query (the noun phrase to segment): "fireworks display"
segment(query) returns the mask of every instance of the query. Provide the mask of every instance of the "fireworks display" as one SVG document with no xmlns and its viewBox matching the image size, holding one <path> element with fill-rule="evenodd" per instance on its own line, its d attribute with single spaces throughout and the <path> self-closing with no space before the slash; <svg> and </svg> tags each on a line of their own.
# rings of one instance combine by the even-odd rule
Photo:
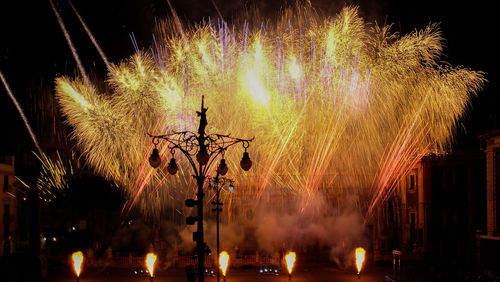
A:
<svg viewBox="0 0 500 282">
<path fill-rule="evenodd" d="M 196 130 L 198 122 L 195 112 L 199 107 L 203 94 L 208 108 L 208 131 L 255 139 L 249 149 L 254 165 L 248 173 L 237 167 L 243 149 L 234 148 L 225 154 L 229 169 L 229 174 L 241 188 L 232 193 L 222 193 L 230 216 L 236 207 L 241 210 L 255 208 L 241 203 L 258 203 L 266 201 L 276 194 L 300 198 L 299 210 L 315 210 L 314 199 L 320 194 L 342 209 L 344 195 L 359 197 L 357 207 L 368 215 L 375 206 L 386 199 L 401 178 L 424 154 L 445 152 L 452 140 L 457 119 L 465 112 L 470 97 L 480 89 L 484 81 L 482 73 L 448 65 L 440 60 L 443 47 L 440 31 L 435 25 L 404 35 L 390 32 L 390 26 L 369 25 L 359 16 L 356 8 L 346 7 L 336 17 L 322 18 L 307 6 L 284 10 L 279 19 L 262 23 L 241 19 L 230 25 L 222 21 L 209 21 L 180 29 L 168 21 L 158 23 L 155 35 L 155 45 L 148 51 L 140 51 L 121 63 L 110 66 L 105 88 L 101 83 L 88 83 L 86 77 L 59 77 L 55 90 L 64 115 L 73 129 L 73 137 L 90 166 L 123 189 L 125 195 L 129 198 L 128 207 L 134 205 L 150 216 L 158 215 L 164 207 L 179 208 L 183 200 L 194 193 L 195 184 L 185 159 L 179 155 L 179 173 L 174 176 L 167 174 L 165 160 L 156 171 L 149 166 L 148 159 L 154 146 L 146 133 L 157 135 L 173 131 Z M 170 159 L 171 152 L 161 142 L 158 147 L 162 159 Z M 272 197 L 273 206 L 286 205 L 286 197 Z"/>
</svg>

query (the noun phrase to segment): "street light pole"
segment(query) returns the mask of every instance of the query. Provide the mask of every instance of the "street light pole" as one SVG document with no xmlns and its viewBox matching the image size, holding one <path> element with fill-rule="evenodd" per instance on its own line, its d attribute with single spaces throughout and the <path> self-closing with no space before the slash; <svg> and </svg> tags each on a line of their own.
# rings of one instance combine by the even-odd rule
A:
<svg viewBox="0 0 500 282">
<path fill-rule="evenodd" d="M 196 234 L 193 238 L 196 242 L 197 246 L 198 268 L 198 273 L 199 281 L 204 281 L 204 259 L 205 251 L 206 247 L 204 241 L 203 215 L 203 198 L 204 194 L 203 189 L 203 185 L 205 178 L 204 174 L 197 177 L 197 183 L 198 187 L 197 192 L 198 205 L 197 214 L 198 219 L 197 230 Z M 200 169 L 201 171 L 201 166 Z"/>
<path fill-rule="evenodd" d="M 203 203 L 204 193 L 203 188 L 209 168 L 220 154 L 222 157 L 218 166 L 216 178 L 226 173 L 228 169 L 224 158 L 224 154 L 229 147 L 241 143 L 244 149 L 243 157 L 240 162 L 242 169 L 246 171 L 250 169 L 252 165 L 247 149 L 250 143 L 254 139 L 243 139 L 221 134 L 206 134 L 205 130 L 208 123 L 206 117 L 206 113 L 208 109 L 204 107 L 204 97 L 202 96 L 201 110 L 196 113 L 200 118 L 199 127 L 197 133 L 188 131 L 176 132 L 163 135 L 152 135 L 148 133 L 148 136 L 151 137 L 154 148 L 149 160 L 150 165 L 154 168 L 160 167 L 161 158 L 157 147 L 161 139 L 167 141 L 172 157 L 167 167 L 167 171 L 171 174 L 176 174 L 178 167 L 175 158 L 175 151 L 180 150 L 189 162 L 194 172 L 194 177 L 197 183 L 197 199 L 187 199 L 185 203 L 187 207 L 192 207 L 197 204 L 197 217 L 186 217 L 187 224 L 193 224 L 197 221 L 197 232 L 193 233 L 193 239 L 197 245 L 198 267 L 198 282 L 204 282 L 204 260 L 205 250 L 203 220 Z M 198 164 L 193 160 L 194 155 Z"/>
<path fill-rule="evenodd" d="M 216 228 L 217 250 L 217 282 L 221 281 L 220 280 L 220 257 L 219 259 L 220 251 L 220 213 L 222 211 L 222 207 L 223 203 L 220 200 L 220 191 L 227 181 L 231 184 L 229 185 L 232 186 L 233 180 L 222 176 L 221 177 L 218 169 L 216 176 L 211 179 L 214 188 L 215 194 L 215 200 L 210 203 L 216 207 L 211 210 L 216 212 Z"/>
<path fill-rule="evenodd" d="M 219 213 L 221 210 L 219 207 L 221 204 L 219 200 L 219 173 L 217 172 L 216 176 L 214 179 L 214 185 L 216 194 L 215 205 L 215 209 L 211 209 L 216 211 L 216 227 L 217 247 L 217 282 L 221 281 L 220 280 L 220 263 L 219 258 L 220 252 L 219 231 Z"/>
</svg>

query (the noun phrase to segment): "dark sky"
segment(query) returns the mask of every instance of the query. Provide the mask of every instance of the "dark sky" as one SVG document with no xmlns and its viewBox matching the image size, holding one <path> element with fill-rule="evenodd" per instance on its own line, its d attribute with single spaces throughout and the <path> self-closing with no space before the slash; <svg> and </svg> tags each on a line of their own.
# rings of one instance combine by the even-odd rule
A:
<svg viewBox="0 0 500 282">
<path fill-rule="evenodd" d="M 310 0 L 317 10 L 334 15 L 345 3 L 359 6 L 362 16 L 369 22 L 394 23 L 394 30 L 404 33 L 423 28 L 430 23 L 440 23 L 446 46 L 445 59 L 453 65 L 460 65 L 487 72 L 489 82 L 478 98 L 473 99 L 472 109 L 464 119 L 458 133 L 464 141 L 462 146 L 475 146 L 474 137 L 477 132 L 499 126 L 496 108 L 500 106 L 498 95 L 498 70 L 492 65 L 499 60 L 495 40 L 498 33 L 494 1 L 404 1 L 391 0 L 379 1 L 342 1 Z M 39 117 L 31 105 L 41 91 L 51 91 L 54 77 L 58 75 L 73 75 L 76 71 L 74 62 L 64 37 L 47 0 L 27 1 L 4 1 L 0 6 L 0 69 L 10 84 L 12 90 L 24 108 L 31 122 L 36 125 Z M 73 3 L 85 20 L 111 61 L 117 62 L 126 58 L 134 52 L 129 36 L 132 32 L 136 35 L 139 45 L 146 48 L 151 40 L 152 24 L 155 18 L 169 16 L 170 12 L 165 0 L 74 0 Z M 0 154 L 13 153 L 19 149 L 19 144 L 31 147 L 31 142 L 19 115 L 5 91 L 0 84 L 0 123 L 1 139 Z M 78 22 L 66 0 L 53 0 L 61 14 L 87 69 L 94 68 L 102 71 L 104 67 L 97 53 Z M 210 0 L 170 0 L 181 18 L 198 21 L 209 16 L 216 17 L 216 12 Z M 265 12 L 277 11 L 284 1 L 264 1 L 214 0 L 226 19 L 236 14 L 247 3 L 254 3 Z M 50 134 L 36 127 L 37 135 L 51 138 Z"/>
</svg>

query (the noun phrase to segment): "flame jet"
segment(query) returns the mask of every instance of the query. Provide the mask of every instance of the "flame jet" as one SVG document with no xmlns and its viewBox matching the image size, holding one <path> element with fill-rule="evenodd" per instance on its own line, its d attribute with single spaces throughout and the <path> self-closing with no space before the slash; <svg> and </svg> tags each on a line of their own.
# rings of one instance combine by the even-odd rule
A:
<svg viewBox="0 0 500 282">
<path fill-rule="evenodd" d="M 72 258 L 73 266 L 77 279 L 77 281 L 79 281 L 80 273 L 81 273 L 81 269 L 84 257 L 83 258 L 83 254 L 81 251 L 77 251 L 72 254 Z"/>
<path fill-rule="evenodd" d="M 154 265 L 156 261 L 157 257 L 154 253 L 148 253 L 146 256 L 145 263 L 146 265 L 151 278 L 151 281 L 153 281 L 154 273 Z"/>
<path fill-rule="evenodd" d="M 291 276 L 292 272 L 296 259 L 296 253 L 294 252 L 290 252 L 285 255 L 285 259 L 287 267 L 287 268 L 289 275 L 289 280 L 291 280 Z"/>
<path fill-rule="evenodd" d="M 359 247 L 355 249 L 355 255 L 357 271 L 358 279 L 360 278 L 360 272 L 362 268 L 365 258 L 366 251 L 363 248 Z"/>
<path fill-rule="evenodd" d="M 220 253 L 219 258 L 219 262 L 220 268 L 222 271 L 223 276 L 225 282 L 226 273 L 229 262 L 229 254 L 225 251 L 224 251 Z"/>
</svg>

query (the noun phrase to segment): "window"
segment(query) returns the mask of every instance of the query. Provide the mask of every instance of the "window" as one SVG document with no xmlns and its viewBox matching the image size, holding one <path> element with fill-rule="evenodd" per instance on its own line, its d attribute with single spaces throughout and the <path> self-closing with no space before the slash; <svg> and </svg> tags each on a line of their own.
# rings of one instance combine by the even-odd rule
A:
<svg viewBox="0 0 500 282">
<path fill-rule="evenodd" d="M 445 179 L 444 188 L 445 191 L 451 191 L 455 189 L 456 183 L 456 178 L 455 171 L 451 168 L 449 168 L 444 171 L 445 176 L 444 174 Z"/>
<path fill-rule="evenodd" d="M 13 157 L 11 156 L 0 156 L 0 163 L 10 165 L 12 165 L 13 159 Z"/>
<path fill-rule="evenodd" d="M 10 234 L 10 206 L 7 204 L 5 204 L 4 207 L 4 231 L 5 237 L 8 237 Z"/>
<path fill-rule="evenodd" d="M 417 190 L 418 184 L 417 170 L 415 169 L 411 171 L 409 176 L 408 179 L 408 189 L 410 192 L 414 192 Z"/>
<path fill-rule="evenodd" d="M 496 200 L 495 198 L 496 204 L 496 223 L 497 229 L 500 229 L 500 148 L 495 148 L 494 157 L 494 169 L 493 173 L 495 178 L 496 178 L 494 190 L 496 195 Z"/>
<path fill-rule="evenodd" d="M 394 213 L 394 207 L 392 202 L 392 198 L 390 202 L 389 200 L 387 203 L 388 209 L 388 221 L 389 223 L 393 223 L 395 222 Z"/>
<path fill-rule="evenodd" d="M 416 212 L 410 212 L 410 242 L 413 243 L 415 242 L 416 236 L 415 231 L 416 233 Z"/>
<path fill-rule="evenodd" d="M 9 185 L 8 180 L 8 176 L 6 175 L 4 176 L 3 191 L 6 192 L 8 191 L 8 183 Z"/>
</svg>

